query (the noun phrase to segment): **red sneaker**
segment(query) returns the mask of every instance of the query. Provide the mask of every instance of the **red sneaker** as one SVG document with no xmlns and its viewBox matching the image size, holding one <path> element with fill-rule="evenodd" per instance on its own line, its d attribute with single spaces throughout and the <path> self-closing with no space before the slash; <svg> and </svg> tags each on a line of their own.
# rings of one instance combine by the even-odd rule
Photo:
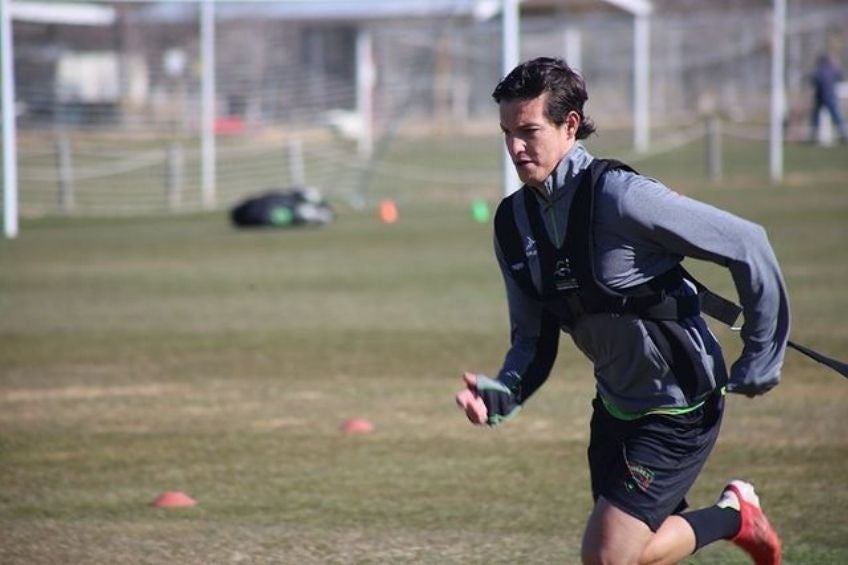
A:
<svg viewBox="0 0 848 565">
<path fill-rule="evenodd" d="M 759 499 L 751 484 L 735 479 L 724 488 L 734 493 L 739 501 L 740 509 L 741 526 L 739 531 L 730 541 L 746 551 L 752 558 L 756 565 L 781 565 L 781 540 L 761 509 Z"/>
</svg>

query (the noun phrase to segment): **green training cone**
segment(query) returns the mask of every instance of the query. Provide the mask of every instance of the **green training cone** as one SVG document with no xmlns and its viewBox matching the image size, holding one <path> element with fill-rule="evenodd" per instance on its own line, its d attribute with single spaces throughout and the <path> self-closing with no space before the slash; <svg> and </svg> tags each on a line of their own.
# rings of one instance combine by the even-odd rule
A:
<svg viewBox="0 0 848 565">
<path fill-rule="evenodd" d="M 485 200 L 478 199 L 471 202 L 471 215 L 473 220 L 478 223 L 484 223 L 488 221 L 490 217 L 490 212 L 488 204 Z"/>
</svg>

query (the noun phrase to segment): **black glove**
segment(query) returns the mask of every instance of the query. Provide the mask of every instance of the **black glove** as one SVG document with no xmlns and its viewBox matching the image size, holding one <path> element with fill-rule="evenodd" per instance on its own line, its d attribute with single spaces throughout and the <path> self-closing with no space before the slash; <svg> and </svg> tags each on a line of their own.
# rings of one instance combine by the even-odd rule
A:
<svg viewBox="0 0 848 565">
<path fill-rule="evenodd" d="M 521 409 L 518 399 L 518 392 L 520 388 L 520 376 L 509 373 L 497 380 L 478 374 L 476 389 L 486 406 L 488 415 L 487 422 L 489 426 L 494 426 L 507 421 L 515 417 Z"/>
</svg>

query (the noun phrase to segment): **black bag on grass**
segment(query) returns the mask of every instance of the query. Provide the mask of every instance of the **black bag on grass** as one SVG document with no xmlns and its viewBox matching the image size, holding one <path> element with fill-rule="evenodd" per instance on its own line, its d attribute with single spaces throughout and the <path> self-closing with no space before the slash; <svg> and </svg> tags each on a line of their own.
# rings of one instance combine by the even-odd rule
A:
<svg viewBox="0 0 848 565">
<path fill-rule="evenodd" d="M 323 200 L 316 189 L 272 190 L 260 195 L 248 198 L 233 207 L 230 214 L 233 224 L 238 227 L 268 227 L 283 228 L 293 226 L 329 224 L 335 217 L 334 213 L 327 203 Z"/>
</svg>

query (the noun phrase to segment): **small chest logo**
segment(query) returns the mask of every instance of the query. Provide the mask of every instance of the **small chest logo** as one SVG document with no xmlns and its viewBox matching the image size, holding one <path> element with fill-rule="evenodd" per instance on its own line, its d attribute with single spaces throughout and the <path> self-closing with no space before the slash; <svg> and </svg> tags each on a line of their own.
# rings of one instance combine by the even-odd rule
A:
<svg viewBox="0 0 848 565">
<path fill-rule="evenodd" d="M 554 280 L 555 288 L 559 291 L 572 290 L 580 287 L 574 276 L 570 265 L 570 261 L 566 258 L 557 261 L 554 272 Z"/>
</svg>

